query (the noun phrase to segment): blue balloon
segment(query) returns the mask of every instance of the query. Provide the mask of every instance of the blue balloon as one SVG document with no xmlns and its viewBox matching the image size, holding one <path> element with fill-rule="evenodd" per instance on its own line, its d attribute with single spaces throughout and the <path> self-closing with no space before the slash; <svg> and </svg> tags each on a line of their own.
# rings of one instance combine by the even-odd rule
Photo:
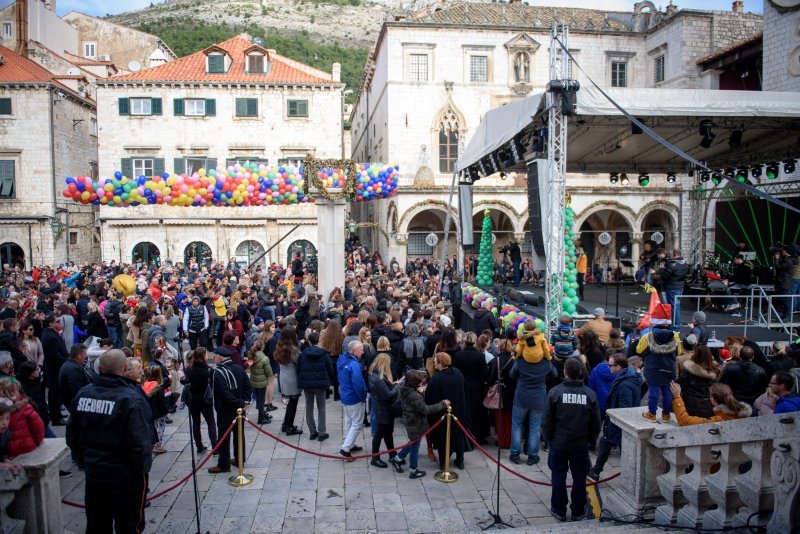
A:
<svg viewBox="0 0 800 534">
<path fill-rule="evenodd" d="M 143 175 L 138 178 L 138 184 L 141 185 L 145 185 L 147 178 Z"/>
<path fill-rule="evenodd" d="M 79 182 L 78 181 L 77 186 L 78 191 L 83 192 L 85 189 L 85 184 L 81 182 Z"/>
<path fill-rule="evenodd" d="M 161 176 L 164 180 L 165 179 L 169 178 L 169 173 L 165 172 L 164 173 L 163 172 Z"/>
<path fill-rule="evenodd" d="M 149 196 L 148 199 L 148 203 L 151 204 L 155 204 L 156 202 L 156 198 L 152 196 Z"/>
<path fill-rule="evenodd" d="M 123 176 L 121 171 L 116 171 L 114 175 L 116 179 L 121 179 Z"/>
<path fill-rule="evenodd" d="M 67 184 L 76 183 L 76 181 L 75 179 L 71 177 L 67 177 L 66 180 L 66 182 Z"/>
</svg>

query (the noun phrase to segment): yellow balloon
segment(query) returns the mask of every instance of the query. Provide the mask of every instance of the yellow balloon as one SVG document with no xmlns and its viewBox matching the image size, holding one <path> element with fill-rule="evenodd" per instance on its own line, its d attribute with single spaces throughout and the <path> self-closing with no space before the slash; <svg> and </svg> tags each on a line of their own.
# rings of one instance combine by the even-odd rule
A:
<svg viewBox="0 0 800 534">
<path fill-rule="evenodd" d="M 112 285 L 117 292 L 121 292 L 127 297 L 132 295 L 135 293 L 136 285 L 136 280 L 129 275 L 125 274 L 121 274 L 112 279 Z"/>
</svg>

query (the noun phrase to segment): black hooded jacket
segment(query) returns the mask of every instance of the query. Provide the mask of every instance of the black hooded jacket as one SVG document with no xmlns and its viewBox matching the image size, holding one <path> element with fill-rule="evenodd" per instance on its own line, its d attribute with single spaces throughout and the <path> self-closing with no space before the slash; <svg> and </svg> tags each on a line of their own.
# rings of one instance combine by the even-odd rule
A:
<svg viewBox="0 0 800 534">
<path fill-rule="evenodd" d="M 542 422 L 542 437 L 551 443 L 552 449 L 562 452 L 580 452 L 588 449 L 590 443 L 595 443 L 600 432 L 601 418 L 598 402 L 594 391 L 585 386 L 582 380 L 573 380 L 567 379 L 549 392 Z"/>
</svg>

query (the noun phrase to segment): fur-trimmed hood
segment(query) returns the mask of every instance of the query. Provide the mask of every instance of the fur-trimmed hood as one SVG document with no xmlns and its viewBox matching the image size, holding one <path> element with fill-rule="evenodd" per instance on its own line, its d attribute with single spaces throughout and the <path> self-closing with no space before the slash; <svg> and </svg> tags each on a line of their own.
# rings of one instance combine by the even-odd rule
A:
<svg viewBox="0 0 800 534">
<path fill-rule="evenodd" d="M 683 369 L 687 372 L 699 378 L 711 380 L 716 380 L 719 374 L 712 371 L 708 371 L 690 359 L 683 362 Z"/>
<path fill-rule="evenodd" d="M 746 418 L 752 416 L 752 408 L 748 404 L 737 401 L 739 405 L 739 409 L 735 412 L 723 404 L 718 405 L 713 408 L 715 415 L 722 415 L 735 418 Z"/>
</svg>

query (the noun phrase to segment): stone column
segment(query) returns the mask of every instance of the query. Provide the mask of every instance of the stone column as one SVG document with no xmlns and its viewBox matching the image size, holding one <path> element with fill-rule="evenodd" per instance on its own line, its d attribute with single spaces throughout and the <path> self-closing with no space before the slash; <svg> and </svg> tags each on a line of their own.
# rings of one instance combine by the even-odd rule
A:
<svg viewBox="0 0 800 534">
<path fill-rule="evenodd" d="M 318 253 L 318 294 L 327 296 L 335 287 L 344 288 L 345 237 L 344 233 L 345 221 L 345 209 L 348 202 L 344 199 L 330 201 L 318 196 L 315 200 L 317 211 Z"/>
</svg>

